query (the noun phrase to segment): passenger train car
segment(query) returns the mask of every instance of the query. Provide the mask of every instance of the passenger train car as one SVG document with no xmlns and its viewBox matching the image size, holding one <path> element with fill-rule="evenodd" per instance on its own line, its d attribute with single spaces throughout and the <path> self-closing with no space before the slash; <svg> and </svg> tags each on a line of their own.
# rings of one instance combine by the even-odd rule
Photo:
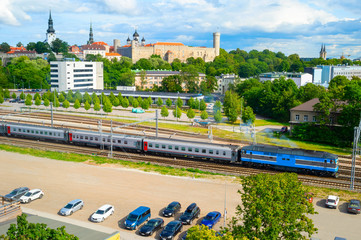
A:
<svg viewBox="0 0 361 240">
<path fill-rule="evenodd" d="M 114 149 L 131 152 L 136 152 L 174 157 L 182 157 L 229 163 L 237 163 L 248 166 L 270 168 L 280 170 L 331 176 L 337 177 L 338 167 L 338 159 L 336 155 L 325 152 L 261 145 L 254 145 L 242 147 L 231 145 L 227 145 L 172 139 L 116 134 L 105 133 L 90 131 L 78 130 L 63 128 L 55 128 L 44 126 L 14 123 L 3 123 L 0 127 L 0 133 L 10 137 L 29 138 L 39 140 L 54 141 L 77 145 L 84 145 L 97 147 L 102 146 L 108 148 L 112 145 Z"/>
</svg>

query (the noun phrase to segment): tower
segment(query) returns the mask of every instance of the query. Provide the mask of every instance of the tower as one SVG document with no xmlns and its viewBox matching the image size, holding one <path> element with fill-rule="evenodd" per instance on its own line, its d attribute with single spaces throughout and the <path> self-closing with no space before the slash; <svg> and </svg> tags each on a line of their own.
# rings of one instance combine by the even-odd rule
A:
<svg viewBox="0 0 361 240">
<path fill-rule="evenodd" d="M 131 40 L 128 35 L 127 44 L 128 45 L 132 44 L 131 43 Z"/>
<path fill-rule="evenodd" d="M 325 60 L 326 60 L 326 56 L 327 54 L 326 49 L 324 44 L 321 45 L 320 58 L 321 58 Z"/>
<path fill-rule="evenodd" d="M 90 25 L 89 39 L 87 43 L 88 44 L 90 44 L 94 43 L 93 35 L 92 24 L 91 22 Z"/>
<path fill-rule="evenodd" d="M 214 32 L 213 35 L 213 48 L 215 48 L 215 55 L 218 56 L 219 56 L 220 50 L 220 33 L 218 32 Z"/>
<path fill-rule="evenodd" d="M 56 38 L 55 29 L 54 31 L 53 25 L 53 21 L 51 15 L 51 10 L 49 10 L 49 14 L 48 27 L 46 35 L 46 39 L 45 42 L 47 42 L 50 46 L 52 43 Z"/>
<path fill-rule="evenodd" d="M 144 46 L 145 44 L 145 38 L 143 37 L 141 41 L 141 46 Z"/>
<path fill-rule="evenodd" d="M 137 42 L 138 44 L 139 40 L 139 33 L 138 35 L 137 30 L 135 30 L 135 33 L 133 35 L 133 40 Z"/>
<path fill-rule="evenodd" d="M 117 53 L 118 52 L 118 48 L 122 47 L 121 46 L 120 41 L 119 39 L 115 39 L 113 40 L 114 52 Z"/>
</svg>

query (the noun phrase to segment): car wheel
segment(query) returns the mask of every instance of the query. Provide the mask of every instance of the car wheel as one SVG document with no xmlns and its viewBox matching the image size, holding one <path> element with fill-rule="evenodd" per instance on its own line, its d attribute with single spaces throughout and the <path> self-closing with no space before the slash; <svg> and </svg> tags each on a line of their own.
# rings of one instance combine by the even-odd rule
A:
<svg viewBox="0 0 361 240">
<path fill-rule="evenodd" d="M 113 210 L 110 215 L 113 215 L 114 211 L 115 210 Z"/>
<path fill-rule="evenodd" d="M 103 217 L 101 221 L 103 222 L 105 220 L 104 217 Z"/>
<path fill-rule="evenodd" d="M 30 197 L 27 203 L 30 203 L 32 200 Z"/>
<path fill-rule="evenodd" d="M 72 215 L 73 213 L 73 211 L 71 211 L 69 215 Z"/>
<path fill-rule="evenodd" d="M 82 204 L 80 207 L 80 211 L 83 207 L 83 206 Z"/>
<path fill-rule="evenodd" d="M 39 197 L 40 200 L 43 196 L 43 195 L 42 193 Z"/>
<path fill-rule="evenodd" d="M 194 220 L 190 220 L 189 223 L 189 225 L 191 225 L 193 221 Z"/>
<path fill-rule="evenodd" d="M 135 225 L 134 229 L 135 231 L 138 227 L 139 226 Z"/>
</svg>

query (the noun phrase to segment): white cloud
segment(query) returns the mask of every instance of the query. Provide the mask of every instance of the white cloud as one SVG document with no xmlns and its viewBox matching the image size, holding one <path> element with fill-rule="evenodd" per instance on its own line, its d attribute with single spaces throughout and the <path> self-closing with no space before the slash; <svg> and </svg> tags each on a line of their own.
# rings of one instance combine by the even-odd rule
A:
<svg viewBox="0 0 361 240">
<path fill-rule="evenodd" d="M 6 24 L 13 25 L 15 26 L 20 24 L 16 17 L 14 15 L 12 11 L 12 7 L 9 0 L 3 0 L 1 4 L 0 13 L 0 25 L 1 23 Z"/>
<path fill-rule="evenodd" d="M 108 7 L 107 8 L 110 12 L 114 12 L 126 15 L 134 15 L 138 14 L 138 8 L 137 1 L 135 0 L 104 0 L 104 4 Z"/>
<path fill-rule="evenodd" d="M 178 35 L 177 37 L 176 35 L 175 41 L 182 42 L 189 42 L 193 40 L 195 38 L 192 36 L 182 35 Z"/>
</svg>

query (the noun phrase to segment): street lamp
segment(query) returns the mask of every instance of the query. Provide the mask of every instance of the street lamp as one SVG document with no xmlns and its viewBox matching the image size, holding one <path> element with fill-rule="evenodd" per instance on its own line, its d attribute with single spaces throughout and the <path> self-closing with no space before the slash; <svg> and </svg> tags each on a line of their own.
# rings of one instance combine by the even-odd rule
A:
<svg viewBox="0 0 361 240">
<path fill-rule="evenodd" d="M 178 113 L 177 115 L 178 106 L 179 92 L 178 90 L 177 94 L 176 107 L 176 121 L 178 121 Z"/>
</svg>

